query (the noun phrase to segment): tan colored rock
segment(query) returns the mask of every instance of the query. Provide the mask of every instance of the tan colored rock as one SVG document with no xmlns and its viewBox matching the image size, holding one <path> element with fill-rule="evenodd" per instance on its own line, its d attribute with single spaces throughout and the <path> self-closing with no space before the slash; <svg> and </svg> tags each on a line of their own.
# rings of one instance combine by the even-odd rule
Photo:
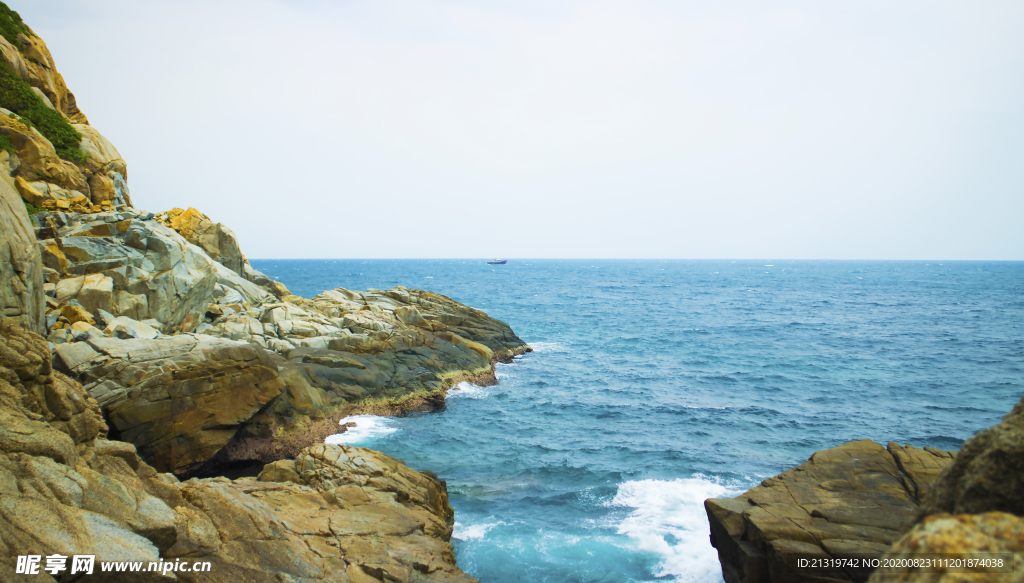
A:
<svg viewBox="0 0 1024 583">
<path fill-rule="evenodd" d="M 60 188 L 85 193 L 89 192 L 88 181 L 82 170 L 73 163 L 59 158 L 52 144 L 34 128 L 29 128 L 20 122 L 7 116 L 0 115 L 0 133 L 8 137 L 22 162 L 17 175 L 29 182 L 41 181 L 55 185 Z"/>
<path fill-rule="evenodd" d="M 33 188 L 31 184 L 18 175 L 15 179 L 15 185 L 18 192 L 24 201 L 36 207 L 41 207 L 44 200 L 44 194 Z"/>
<path fill-rule="evenodd" d="M 925 450 L 891 443 L 887 449 L 869 440 L 861 440 L 816 453 L 807 462 L 768 480 L 735 499 L 706 499 L 705 506 L 711 528 L 711 541 L 718 551 L 725 582 L 734 583 L 803 580 L 813 576 L 833 581 L 862 581 L 869 573 L 852 574 L 842 570 L 812 572 L 798 568 L 798 558 L 879 558 L 915 520 L 919 504 L 918 493 L 926 490 L 942 469 L 953 462 L 954 454 L 932 449 Z"/>
<path fill-rule="evenodd" d="M 141 457 L 160 471 L 186 472 L 195 469 L 213 457 L 255 413 L 280 393 L 283 386 L 275 367 L 261 350 L 248 344 L 207 337 L 182 335 L 161 339 L 88 339 L 88 349 L 80 343 L 61 345 L 56 348 L 57 359 L 63 370 L 84 380 L 91 386 L 103 385 L 102 391 L 120 394 L 118 399 L 104 398 L 103 409 L 122 439 L 136 447 Z"/>
<path fill-rule="evenodd" d="M 1 317 L 16 318 L 26 329 L 40 333 L 44 333 L 43 267 L 39 250 L 35 242 L 35 234 L 21 198 L 8 176 L 0 175 L 0 301 Z"/>
<path fill-rule="evenodd" d="M 1001 583 L 1018 583 L 1024 580 L 1021 557 L 1024 552 L 1024 518 L 1000 511 L 986 513 L 953 515 L 941 513 L 929 516 L 893 545 L 885 555 L 885 559 L 900 564 L 912 564 L 915 560 L 938 555 L 945 559 L 977 560 L 984 559 L 999 561 L 993 566 L 987 561 L 969 569 L 951 567 L 946 563 L 929 568 L 901 567 L 878 568 L 871 576 L 870 583 L 966 583 L 970 582 Z"/>
<path fill-rule="evenodd" d="M 871 583 L 943 583 L 975 581 L 1018 583 L 1024 580 L 1024 517 L 1024 398 L 997 425 L 981 431 L 964 443 L 954 462 L 944 469 L 924 497 L 918 523 L 890 548 L 885 558 L 898 560 L 926 554 L 943 554 L 951 558 L 982 558 L 984 553 L 1000 553 L 1004 563 L 1016 561 L 1013 570 L 984 568 L 973 569 L 973 573 L 947 569 L 922 569 L 906 568 L 877 570 L 871 577 Z"/>
<path fill-rule="evenodd" d="M 995 511 L 1007 512 L 1024 517 L 1024 398 L 997 425 L 982 431 L 965 442 L 960 451 L 954 464 L 945 471 L 924 500 L 922 511 L 924 515 L 940 513 L 967 514 Z"/>
<path fill-rule="evenodd" d="M 94 314 L 101 310 L 109 312 L 112 310 L 113 300 L 113 278 L 99 274 L 85 275 L 82 286 L 75 297 L 86 311 Z"/>
<path fill-rule="evenodd" d="M 53 58 L 43 40 L 39 37 L 34 35 L 28 36 L 21 34 L 17 38 L 19 52 L 29 58 L 24 58 L 25 71 L 18 72 L 31 85 L 41 90 L 53 107 L 62 113 L 74 123 L 88 124 L 84 114 L 78 109 L 74 96 L 68 89 L 62 77 L 55 67 Z"/>
</svg>

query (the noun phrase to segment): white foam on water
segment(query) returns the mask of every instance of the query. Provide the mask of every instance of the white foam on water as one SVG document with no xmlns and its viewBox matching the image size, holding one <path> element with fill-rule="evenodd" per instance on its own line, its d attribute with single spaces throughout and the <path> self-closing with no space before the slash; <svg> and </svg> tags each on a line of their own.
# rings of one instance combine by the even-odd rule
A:
<svg viewBox="0 0 1024 583">
<path fill-rule="evenodd" d="M 470 525 L 464 525 L 456 521 L 453 528 L 452 538 L 465 541 L 482 539 L 486 535 L 487 531 L 494 527 L 506 523 L 501 522 Z"/>
<path fill-rule="evenodd" d="M 554 342 L 528 342 L 529 346 L 532 348 L 534 353 L 557 352 L 561 352 L 566 350 L 558 343 Z"/>
<path fill-rule="evenodd" d="M 618 533 L 630 537 L 632 550 L 660 555 L 662 562 L 654 573 L 657 578 L 670 577 L 677 583 L 694 583 L 721 580 L 721 569 L 716 550 L 710 545 L 708 521 L 703 505 L 704 499 L 734 496 L 739 490 L 729 488 L 703 476 L 670 481 L 654 480 L 631 481 L 621 484 L 615 497 L 609 504 L 613 506 L 622 506 L 635 509 L 618 525 Z"/>
<path fill-rule="evenodd" d="M 340 444 L 349 445 L 360 442 L 381 437 L 399 431 L 389 424 L 393 421 L 389 418 L 371 415 L 357 415 L 343 418 L 339 421 L 339 425 L 344 425 L 348 423 L 355 423 L 356 427 L 348 427 L 345 432 L 328 436 L 325 440 L 325 444 Z"/>
<path fill-rule="evenodd" d="M 466 382 L 461 382 L 447 392 L 446 398 L 464 398 L 479 399 L 487 397 L 489 394 L 485 388 Z"/>
</svg>

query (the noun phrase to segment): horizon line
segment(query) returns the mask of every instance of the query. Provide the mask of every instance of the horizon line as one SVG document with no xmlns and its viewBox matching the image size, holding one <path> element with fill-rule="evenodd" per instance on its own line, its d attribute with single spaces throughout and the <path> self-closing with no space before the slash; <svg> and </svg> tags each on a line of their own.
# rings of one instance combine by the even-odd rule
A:
<svg viewBox="0 0 1024 583">
<path fill-rule="evenodd" d="M 842 258 L 807 258 L 803 259 L 777 258 L 686 258 L 616 257 L 547 257 L 523 258 L 509 257 L 506 261 L 734 261 L 786 261 L 790 262 L 805 261 L 853 261 L 892 262 L 992 262 L 1024 262 L 1024 259 L 906 259 Z M 384 260 L 410 261 L 490 261 L 480 257 L 349 257 L 345 258 L 331 257 L 326 258 L 306 257 L 252 258 L 248 261 L 361 261 Z"/>
</svg>

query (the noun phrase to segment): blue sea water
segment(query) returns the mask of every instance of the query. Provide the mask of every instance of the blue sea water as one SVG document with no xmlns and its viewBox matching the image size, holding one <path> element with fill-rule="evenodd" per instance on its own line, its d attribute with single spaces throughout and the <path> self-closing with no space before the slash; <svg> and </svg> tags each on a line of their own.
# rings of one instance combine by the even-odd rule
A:
<svg viewBox="0 0 1024 583">
<path fill-rule="evenodd" d="M 540 582 L 722 581 L 716 554 L 709 544 L 703 498 L 735 495 L 807 459 L 813 452 L 858 439 L 954 449 L 977 431 L 998 422 L 1024 394 L 1024 262 L 513 260 L 501 267 L 468 260 L 260 260 L 252 264 L 306 298 L 333 287 L 386 289 L 398 285 L 442 293 L 509 323 L 536 350 L 498 368 L 499 385 L 452 390 L 443 411 L 392 419 L 362 418 L 344 441 L 390 453 L 414 468 L 433 470 L 447 482 L 457 522 L 453 540 L 459 566 L 485 583 Z"/>
</svg>

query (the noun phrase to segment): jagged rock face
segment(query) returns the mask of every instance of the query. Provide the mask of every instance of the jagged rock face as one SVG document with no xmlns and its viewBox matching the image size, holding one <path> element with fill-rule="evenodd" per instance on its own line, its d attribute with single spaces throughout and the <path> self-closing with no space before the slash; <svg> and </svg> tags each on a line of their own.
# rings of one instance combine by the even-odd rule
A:
<svg viewBox="0 0 1024 583">
<path fill-rule="evenodd" d="M 976 557 L 975 553 L 991 553 L 1024 554 L 1024 398 L 999 424 L 984 430 L 965 442 L 955 461 L 942 472 L 921 505 L 920 521 L 891 547 L 886 558 L 911 558 L 922 553 L 944 553 L 951 556 Z M 871 578 L 871 583 L 913 583 L 975 580 L 996 581 L 1020 581 L 1019 558 L 1017 570 L 1011 573 L 978 568 L 974 579 L 953 571 L 935 570 L 927 572 L 910 569 L 878 571 Z"/>
<path fill-rule="evenodd" d="M 33 230 L 23 203 L 6 177 L 0 174 L 0 302 L 3 312 L 0 317 L 16 318 L 25 329 L 40 333 L 45 331 L 42 268 Z"/>
<path fill-rule="evenodd" d="M 375 581 L 472 583 L 476 580 L 456 568 L 450 543 L 452 512 L 444 483 L 408 468 L 400 461 L 370 450 L 323 445 L 301 453 L 298 462 L 279 462 L 264 469 L 264 481 L 217 478 L 179 482 L 171 474 L 160 474 L 140 459 L 133 445 L 108 439 L 97 402 L 77 383 L 50 369 L 49 346 L 40 336 L 21 330 L 11 318 L 0 322 L 0 560 L 0 580 L 20 580 L 14 571 L 18 555 L 95 554 L 98 573 L 102 561 L 142 561 L 144 570 L 150 561 L 211 562 L 209 573 L 176 572 L 182 582 L 308 582 L 367 583 Z M 122 579 L 96 574 L 89 581 L 167 581 L 144 571 Z M 47 573 L 31 576 L 33 581 L 55 581 Z"/>
<path fill-rule="evenodd" d="M 813 573 L 796 570 L 795 558 L 879 558 L 915 520 L 919 505 L 942 470 L 953 462 L 955 454 L 930 448 L 922 449 L 892 443 L 883 447 L 869 440 L 861 440 L 816 453 L 805 463 L 768 480 L 737 498 L 706 500 L 705 505 L 711 527 L 711 541 L 718 551 L 726 583 L 749 583 L 808 579 Z M 827 574 L 831 581 L 864 581 L 870 573 L 865 571 L 851 573 L 840 570 Z M 813 575 L 825 577 L 823 571 Z"/>
<path fill-rule="evenodd" d="M 121 340 L 109 338 L 91 338 L 87 341 L 61 345 L 56 348 L 56 361 L 61 368 L 83 380 L 90 394 L 98 400 L 119 438 L 134 445 L 143 459 L 161 471 L 187 472 L 214 456 L 254 414 L 279 395 L 284 385 L 264 351 L 249 344 L 203 336 L 179 335 L 170 338 Z"/>
<path fill-rule="evenodd" d="M 355 409 L 392 414 L 409 410 L 428 410 L 443 405 L 445 391 L 460 380 L 493 381 L 493 363 L 530 349 L 505 324 L 447 298 L 426 292 L 398 288 L 364 293 L 335 290 L 314 299 L 243 307 L 235 303 L 207 308 L 223 312 L 239 309 L 238 315 L 218 316 L 218 325 L 206 325 L 204 334 L 142 339 L 146 327 L 135 323 L 131 340 L 116 339 L 94 331 L 75 342 L 56 345 L 59 367 L 85 384 L 123 440 L 136 444 L 143 458 L 162 471 L 186 474 L 208 461 L 212 465 L 244 461 L 267 462 L 291 456 L 339 431 L 338 420 Z M 103 273 L 59 280 L 55 293 L 58 301 L 73 297 L 83 306 L 100 312 L 99 303 L 112 292 L 101 286 Z M 65 305 L 60 313 L 84 326 L 89 315 L 76 306 Z M 288 360 L 263 350 L 258 344 L 282 347 Z M 106 331 L 125 329 L 123 316 L 109 320 Z M 336 348 L 293 347 L 310 339 Z M 271 342 L 254 342 L 254 335 L 274 335 Z M 234 322 L 240 322 L 238 333 L 232 333 Z"/>
</svg>

